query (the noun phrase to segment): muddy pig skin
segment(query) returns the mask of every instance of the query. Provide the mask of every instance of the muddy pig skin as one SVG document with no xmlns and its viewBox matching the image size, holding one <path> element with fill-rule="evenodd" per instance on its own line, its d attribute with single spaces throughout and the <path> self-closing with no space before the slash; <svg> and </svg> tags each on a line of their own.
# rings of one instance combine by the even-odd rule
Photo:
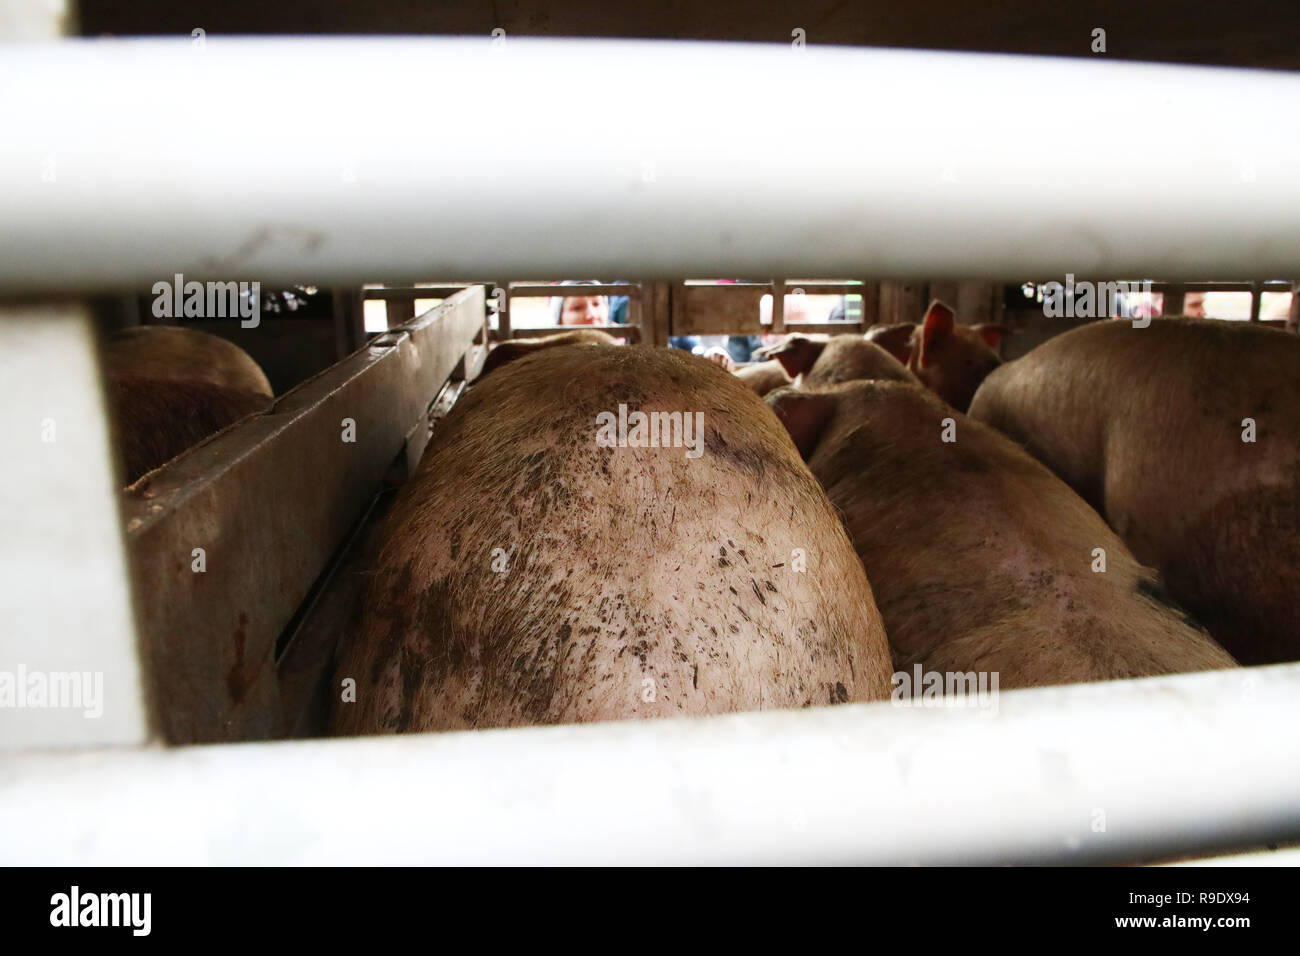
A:
<svg viewBox="0 0 1300 956">
<path fill-rule="evenodd" d="M 972 398 L 983 379 L 1002 363 L 995 350 L 1006 332 L 1005 327 L 996 324 L 962 325 L 955 323 L 955 313 L 946 305 L 936 299 L 929 307 L 920 325 L 909 323 L 871 328 L 865 336 L 888 351 L 916 375 L 924 385 L 959 411 L 967 411 Z"/>
<path fill-rule="evenodd" d="M 1001 689 L 1232 667 L 1233 659 L 1178 609 L 1163 599 L 1155 573 L 1139 564 L 1094 510 L 1044 467 L 996 431 L 957 413 L 923 388 L 898 382 L 855 382 L 816 391 L 785 389 L 768 396 L 842 517 L 868 573 L 899 670 L 921 664 L 927 672 L 997 672 Z M 1093 572 L 1096 547 L 1105 550 L 1106 571 Z M 955 442 L 942 442 L 946 418 L 955 430 Z"/>
<path fill-rule="evenodd" d="M 336 680 L 356 679 L 356 702 L 336 696 L 331 728 L 338 733 L 416 731 L 709 714 L 882 699 L 890 694 L 888 647 L 866 576 L 834 512 L 778 421 L 758 398 L 730 373 L 682 350 L 564 346 L 539 351 L 490 376 L 459 402 L 440 426 L 415 475 L 401 491 L 388 519 L 356 639 L 340 653 Z M 682 434 L 682 447 L 613 447 L 596 441 L 605 414 L 619 416 L 621 403 L 627 412 L 701 413 L 702 431 Z M 796 571 L 795 549 L 806 552 L 807 572 Z"/>
<path fill-rule="evenodd" d="M 733 374 L 760 397 L 775 389 L 792 384 L 792 380 L 782 367 L 781 363 L 775 360 L 770 360 L 736 368 Z"/>
<path fill-rule="evenodd" d="M 140 326 L 119 331 L 108 338 L 102 352 L 105 369 L 110 378 L 120 376 L 190 382 L 205 382 L 214 385 L 273 397 L 273 391 L 263 370 L 242 348 L 223 338 L 188 328 L 161 326 Z"/>
<path fill-rule="evenodd" d="M 783 365 L 788 375 L 797 378 L 801 387 L 813 388 L 858 380 L 893 380 L 920 384 L 915 375 L 885 349 L 862 336 L 849 334 L 838 335 L 822 340 L 795 334 L 771 349 L 770 354 Z"/>
<path fill-rule="evenodd" d="M 618 339 L 603 331 L 592 329 L 580 329 L 575 331 L 529 339 L 512 339 L 498 344 L 490 350 L 479 377 L 485 375 L 503 365 L 541 350 L 568 345 L 619 345 Z"/>
<path fill-rule="evenodd" d="M 1300 659 L 1300 338 L 1281 331 L 1237 322 L 1191 319 L 1155 320 L 1144 329 L 1125 321 L 1102 321 L 1059 335 L 991 375 L 977 395 L 970 414 L 1001 429 L 1054 470 L 1104 515 L 1140 560 L 1160 569 L 1172 596 L 1193 611 L 1215 637 L 1244 664 Z M 1243 441 L 1247 419 L 1254 419 L 1255 442 Z"/>
</svg>

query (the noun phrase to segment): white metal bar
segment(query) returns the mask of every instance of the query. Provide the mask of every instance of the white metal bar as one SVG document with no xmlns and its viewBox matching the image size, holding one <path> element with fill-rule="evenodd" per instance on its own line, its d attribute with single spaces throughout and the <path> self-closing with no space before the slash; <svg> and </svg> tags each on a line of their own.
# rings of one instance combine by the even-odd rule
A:
<svg viewBox="0 0 1300 956">
<path fill-rule="evenodd" d="M 1294 723 L 1300 664 L 1004 693 L 995 714 L 974 709 L 906 709 L 885 703 L 684 720 L 90 754 L 71 759 L 22 754 L 7 761 L 0 779 L 0 862 L 57 864 L 386 863 L 982 863 L 1135 860 L 1293 840 L 1300 834 L 1300 745 Z"/>
<path fill-rule="evenodd" d="M 1289 73 L 1013 56 L 685 42 L 457 39 L 207 39 L 73 41 L 12 45 L 0 54 L 0 290 L 139 288 L 179 271 L 192 278 L 257 277 L 264 281 L 399 282 L 413 275 L 637 275 L 646 279 L 701 275 L 876 275 L 889 277 L 1006 279 L 1045 275 L 1271 278 L 1296 271 L 1295 224 L 1300 213 L 1300 126 L 1278 122 L 1300 112 L 1300 76 Z M 1114 148 L 1112 130 L 1155 114 L 1166 124 L 1194 129 L 1213 116 L 1216 132 L 1175 151 Z M 298 135 L 256 135 L 250 117 L 285 117 L 295 130 L 332 128 L 340 115 L 363 116 L 372 128 L 403 128 L 404 137 L 360 137 L 334 149 Z M 641 121 L 594 149 L 553 135 L 557 104 L 572 116 L 637 115 Z M 411 115 L 510 115 L 513 141 L 549 145 L 518 150 L 494 136 L 449 135 L 450 126 L 408 122 Z M 836 149 L 814 148 L 801 136 L 761 139 L 773 115 L 799 115 L 802 129 L 839 130 Z"/>
<path fill-rule="evenodd" d="M 0 749 L 144 743 L 150 736 L 149 718 L 118 499 L 120 472 L 110 440 L 93 324 L 81 305 L 6 305 L 0 309 L 0 514 Z"/>
<path fill-rule="evenodd" d="M 75 31 L 76 16 L 66 0 L 0 0 L 0 38 L 13 41 L 48 40 Z"/>
<path fill-rule="evenodd" d="M 1295 867 L 1300 866 L 1300 846 L 1289 846 L 1272 849 L 1268 847 L 1223 855 L 1171 861 L 1169 865 L 1183 867 L 1208 867 L 1223 866 L 1237 867 L 1248 866 L 1267 867 L 1282 866 Z"/>
</svg>

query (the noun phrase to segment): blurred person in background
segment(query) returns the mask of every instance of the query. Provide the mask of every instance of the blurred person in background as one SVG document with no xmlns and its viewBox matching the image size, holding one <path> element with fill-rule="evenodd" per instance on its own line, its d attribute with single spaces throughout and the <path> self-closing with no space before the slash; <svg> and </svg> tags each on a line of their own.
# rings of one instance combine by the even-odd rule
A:
<svg viewBox="0 0 1300 956">
<path fill-rule="evenodd" d="M 602 295 L 551 297 L 550 302 L 554 324 L 566 326 L 601 325 L 609 324 L 610 312 L 608 298 Z M 566 280 L 559 285 L 573 286 L 598 285 L 594 280 Z"/>
<path fill-rule="evenodd" d="M 1184 295 L 1182 313 L 1176 312 L 1172 314 L 1180 314 L 1187 317 L 1203 318 L 1207 317 L 1205 306 L 1205 292 L 1189 292 Z"/>
</svg>

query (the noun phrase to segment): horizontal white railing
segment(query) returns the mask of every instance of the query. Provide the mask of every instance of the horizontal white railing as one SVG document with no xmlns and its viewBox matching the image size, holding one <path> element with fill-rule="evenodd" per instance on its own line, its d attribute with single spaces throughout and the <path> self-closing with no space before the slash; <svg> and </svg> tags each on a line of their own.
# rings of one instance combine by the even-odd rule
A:
<svg viewBox="0 0 1300 956">
<path fill-rule="evenodd" d="M 1300 77 L 1289 73 L 1011 56 L 711 43 L 495 39 L 239 39 L 215 36 L 192 40 L 85 40 L 0 47 L 0 293 L 137 287 L 171 276 L 325 282 L 406 281 L 431 274 L 483 279 L 506 275 L 766 276 L 784 274 L 1013 279 L 1054 276 L 1269 279 L 1296 273 L 1300 187 Z M 1141 130 L 1150 121 L 1190 132 L 1176 148 L 1146 144 Z M 364 128 L 404 131 L 401 136 L 349 133 Z"/>
<path fill-rule="evenodd" d="M 343 740 L 84 753 L 78 756 L 8 755 L 0 782 L 0 860 L 7 863 L 99 864 L 348 863 L 1029 863 L 1146 860 L 1300 838 L 1300 739 L 1294 730 L 1300 665 L 1002 693 L 995 710 L 902 708 L 886 703 L 709 718 Z"/>
</svg>

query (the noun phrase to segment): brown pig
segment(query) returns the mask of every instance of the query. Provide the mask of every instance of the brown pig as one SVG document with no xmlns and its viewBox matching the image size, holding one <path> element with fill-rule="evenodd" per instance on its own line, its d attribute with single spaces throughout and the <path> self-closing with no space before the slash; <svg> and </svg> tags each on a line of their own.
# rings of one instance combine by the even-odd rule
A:
<svg viewBox="0 0 1300 956">
<path fill-rule="evenodd" d="M 188 328 L 169 326 L 139 326 L 119 331 L 108 338 L 102 352 L 105 369 L 110 378 L 123 375 L 146 379 L 209 383 L 215 385 L 263 395 L 269 399 L 274 395 L 269 381 L 260 366 L 239 346 L 218 336 Z"/>
<path fill-rule="evenodd" d="M 737 367 L 733 372 L 737 377 L 758 395 L 762 396 L 775 389 L 787 385 L 792 384 L 793 380 L 786 372 L 779 361 L 774 359 Z"/>
<path fill-rule="evenodd" d="M 544 349 L 569 345 L 619 345 L 618 339 L 608 333 L 595 329 L 581 329 L 573 331 L 535 338 L 512 339 L 499 343 L 490 350 L 479 377 L 484 376 L 502 365 Z"/>
<path fill-rule="evenodd" d="M 340 651 L 336 686 L 355 679 L 355 701 L 335 699 L 331 728 L 338 733 L 417 731 L 718 713 L 877 699 L 889 696 L 889 650 L 866 576 L 830 504 L 779 424 L 760 399 L 729 373 L 682 350 L 569 346 L 540 350 L 487 378 L 456 405 L 435 434 L 415 476 L 400 492 L 386 524 L 359 631 Z"/>
<path fill-rule="evenodd" d="M 215 432 L 268 405 L 274 396 L 264 372 L 242 348 L 220 337 L 192 329 L 161 326 L 143 326 L 120 331 L 106 340 L 102 353 L 116 445 L 124 466 L 124 478 L 128 485 Z"/>
<path fill-rule="evenodd" d="M 1162 595 L 1155 573 L 1139 564 L 1095 511 L 1038 462 L 993 429 L 966 418 L 917 385 L 888 381 L 851 382 L 821 390 L 784 389 L 768 396 L 843 519 L 872 584 L 898 669 L 944 673 L 995 672 L 1002 688 L 1133 677 L 1234 666 L 1232 658 Z"/>
<path fill-rule="evenodd" d="M 988 377 L 972 404 L 971 415 L 999 428 L 1040 458 L 1100 511 L 1140 560 L 1160 569 L 1172 596 L 1193 611 L 1221 643 L 1245 664 L 1300 659 L 1300 384 L 1300 339 L 1281 331 L 1244 323 L 1189 319 L 1156 319 L 1143 329 L 1124 321 L 1099 321 L 1056 336 Z"/>
<path fill-rule="evenodd" d="M 145 378 L 127 375 L 110 377 L 108 385 L 109 402 L 113 410 L 113 434 L 124 465 L 125 483 L 130 484 L 212 434 L 248 415 L 265 408 L 271 400 L 262 394 L 203 382 Z"/>
<path fill-rule="evenodd" d="M 985 377 L 1002 363 L 996 351 L 1007 330 L 1002 325 L 982 324 L 970 326 L 956 324 L 953 310 L 937 299 L 929 307 L 920 325 L 909 323 L 877 327 L 867 330 L 866 337 L 888 351 L 914 373 L 924 385 L 958 410 L 966 411 L 976 390 Z"/>
<path fill-rule="evenodd" d="M 860 335 L 846 334 L 825 338 L 794 334 L 768 349 L 767 353 L 782 364 L 785 371 L 803 387 L 812 388 L 857 380 L 880 379 L 919 383 L 914 374 L 882 347 Z"/>
</svg>

